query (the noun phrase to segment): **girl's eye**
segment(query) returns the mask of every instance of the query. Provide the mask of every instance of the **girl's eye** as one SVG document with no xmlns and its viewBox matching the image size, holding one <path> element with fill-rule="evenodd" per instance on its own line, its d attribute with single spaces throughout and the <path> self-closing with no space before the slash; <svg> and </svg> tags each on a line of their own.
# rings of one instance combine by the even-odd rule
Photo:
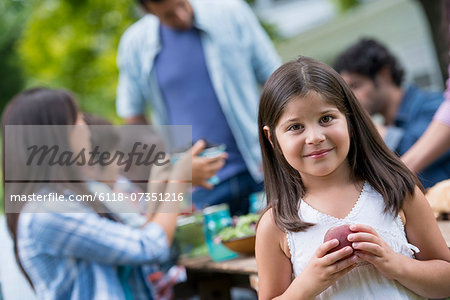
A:
<svg viewBox="0 0 450 300">
<path fill-rule="evenodd" d="M 321 123 L 328 123 L 332 121 L 333 119 L 333 117 L 328 115 L 329 116 L 323 116 L 320 120 Z"/>
<path fill-rule="evenodd" d="M 301 130 L 302 128 L 303 127 L 299 124 L 294 124 L 288 127 L 288 131 L 292 131 Z"/>
</svg>

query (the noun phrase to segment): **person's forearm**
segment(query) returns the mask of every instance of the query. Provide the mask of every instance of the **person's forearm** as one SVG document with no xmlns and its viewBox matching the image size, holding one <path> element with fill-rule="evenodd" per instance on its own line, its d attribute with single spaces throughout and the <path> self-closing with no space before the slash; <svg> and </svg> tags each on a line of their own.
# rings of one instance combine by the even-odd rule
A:
<svg viewBox="0 0 450 300">
<path fill-rule="evenodd" d="M 450 148 L 450 127 L 438 121 L 432 121 L 426 131 L 419 139 L 401 158 L 403 161 L 413 172 L 418 173 L 420 172 L 442 155 Z"/>
<path fill-rule="evenodd" d="M 151 211 L 148 211 L 148 222 L 154 222 L 161 226 L 166 233 L 169 244 L 171 244 L 177 227 L 177 217 L 181 210 L 179 197 L 182 195 L 182 201 L 184 201 L 185 194 L 191 185 L 188 180 L 184 180 L 186 176 L 190 176 L 190 168 L 189 168 L 183 164 L 184 160 L 180 158 L 180 161 L 171 168 L 169 167 L 162 167 L 160 171 L 165 172 L 171 172 L 162 176 L 161 180 L 167 178 L 168 183 L 164 185 L 164 195 L 169 195 L 176 198 L 177 201 L 158 201 L 159 205 L 155 214 Z"/>
<path fill-rule="evenodd" d="M 315 298 L 309 292 L 306 287 L 307 287 L 307 284 L 305 284 L 306 279 L 304 278 L 304 274 L 302 273 L 295 278 L 283 294 L 272 299 L 277 300 L 289 300 L 293 299 L 300 300 L 307 300 Z"/>
<path fill-rule="evenodd" d="M 176 230 L 177 224 L 177 218 L 181 210 L 180 203 L 179 201 L 158 201 L 159 205 L 158 205 L 156 213 L 149 211 L 147 215 L 147 222 L 153 222 L 161 226 L 166 234 L 169 244 L 171 244 Z M 169 182 L 166 186 L 164 194 L 174 195 L 178 196 L 185 193 L 189 184 L 184 182 Z"/>
<path fill-rule="evenodd" d="M 273 300 L 294 300 L 292 299 L 299 300 L 310 300 L 315 298 L 306 296 L 306 291 L 298 291 L 298 289 L 292 289 L 288 289 L 281 295 L 277 297 L 273 298 Z"/>
<path fill-rule="evenodd" d="M 292 289 L 288 289 L 281 295 L 274 298 L 271 298 L 271 300 L 309 300 L 315 298 L 306 296 L 306 294 L 301 291 L 296 291 L 299 289 Z M 261 299 L 263 298 L 258 298 Z"/>
<path fill-rule="evenodd" d="M 450 286 L 449 282 L 450 274 L 450 263 L 442 260 L 436 260 L 422 261 L 403 256 L 398 273 L 395 279 L 404 286 L 419 295 L 429 298 L 444 298 L 450 296 Z"/>
<path fill-rule="evenodd" d="M 149 123 L 147 119 L 144 115 L 136 115 L 138 116 L 129 117 L 124 119 L 126 125 L 148 125 Z"/>
<path fill-rule="evenodd" d="M 166 235 L 168 240 L 169 245 L 171 245 L 176 230 L 177 224 L 177 218 L 178 214 L 176 213 L 156 213 L 152 218 L 148 220 L 148 222 L 152 222 L 157 224 L 162 228 Z"/>
</svg>

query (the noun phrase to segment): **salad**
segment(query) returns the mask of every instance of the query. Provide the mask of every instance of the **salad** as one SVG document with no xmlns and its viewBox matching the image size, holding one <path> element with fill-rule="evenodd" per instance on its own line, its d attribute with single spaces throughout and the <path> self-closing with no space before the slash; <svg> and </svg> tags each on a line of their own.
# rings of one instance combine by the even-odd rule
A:
<svg viewBox="0 0 450 300">
<path fill-rule="evenodd" d="M 248 214 L 243 216 L 237 217 L 233 217 L 232 226 L 225 228 L 218 233 L 218 237 L 222 241 L 228 241 L 234 239 L 242 238 L 251 236 L 255 235 L 256 231 L 256 225 L 260 217 L 260 214 Z"/>
</svg>

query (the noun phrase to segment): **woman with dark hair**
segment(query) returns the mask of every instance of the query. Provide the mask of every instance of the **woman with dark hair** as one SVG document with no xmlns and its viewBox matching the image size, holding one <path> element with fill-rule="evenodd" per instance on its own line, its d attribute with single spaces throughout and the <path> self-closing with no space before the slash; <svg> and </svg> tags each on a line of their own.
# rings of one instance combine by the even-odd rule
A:
<svg viewBox="0 0 450 300">
<path fill-rule="evenodd" d="M 3 176 L 5 191 L 5 210 L 8 228 L 13 238 L 16 258 L 22 270 L 40 299 L 134 299 L 151 299 L 153 289 L 146 276 L 152 272 L 151 268 L 143 265 L 164 261 L 169 256 L 169 247 L 175 231 L 177 213 L 163 213 L 157 212 L 147 216 L 144 225 L 140 228 L 133 228 L 118 221 L 100 201 L 73 201 L 75 195 L 91 195 L 84 183 L 83 177 L 76 167 L 70 168 L 63 165 L 64 159 L 60 157 L 56 166 L 44 167 L 50 160 L 42 159 L 41 163 L 26 164 L 30 150 L 26 145 L 56 145 L 61 149 L 78 153 L 89 146 L 89 132 L 84 122 L 73 96 L 68 91 L 37 88 L 27 90 L 17 95 L 7 106 L 2 114 L 3 136 Z M 171 192 L 181 192 L 181 186 L 167 185 Z M 21 195 L 28 201 L 11 202 L 15 195 Z M 55 202 L 44 202 L 53 196 L 59 200 Z"/>
<path fill-rule="evenodd" d="M 399 159 L 386 147 L 368 115 L 363 110 L 344 80 L 329 66 L 309 58 L 301 57 L 286 63 L 274 72 L 264 86 L 259 109 L 258 124 L 268 206 L 258 225 L 256 237 L 256 256 L 258 268 L 260 299 L 311 299 L 415 299 L 447 297 L 450 293 L 448 282 L 450 275 L 450 253 L 436 223 L 434 216 L 421 190 L 418 180 Z M 351 232 L 341 241 L 334 239 L 324 242 L 324 236 L 328 228 L 344 224 Z M 349 242 L 350 246 L 334 249 L 341 242 Z"/>
</svg>

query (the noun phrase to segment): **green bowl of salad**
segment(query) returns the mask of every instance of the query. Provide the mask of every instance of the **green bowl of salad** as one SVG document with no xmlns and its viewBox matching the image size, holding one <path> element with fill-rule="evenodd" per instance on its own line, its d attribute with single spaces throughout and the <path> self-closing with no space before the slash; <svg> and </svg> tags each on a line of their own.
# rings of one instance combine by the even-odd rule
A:
<svg viewBox="0 0 450 300">
<path fill-rule="evenodd" d="M 225 228 L 219 232 L 218 237 L 221 241 L 224 246 L 235 252 L 246 255 L 254 255 L 255 243 L 256 225 L 260 217 L 260 214 L 250 214 L 238 217 L 233 217 L 232 226 Z"/>
</svg>

